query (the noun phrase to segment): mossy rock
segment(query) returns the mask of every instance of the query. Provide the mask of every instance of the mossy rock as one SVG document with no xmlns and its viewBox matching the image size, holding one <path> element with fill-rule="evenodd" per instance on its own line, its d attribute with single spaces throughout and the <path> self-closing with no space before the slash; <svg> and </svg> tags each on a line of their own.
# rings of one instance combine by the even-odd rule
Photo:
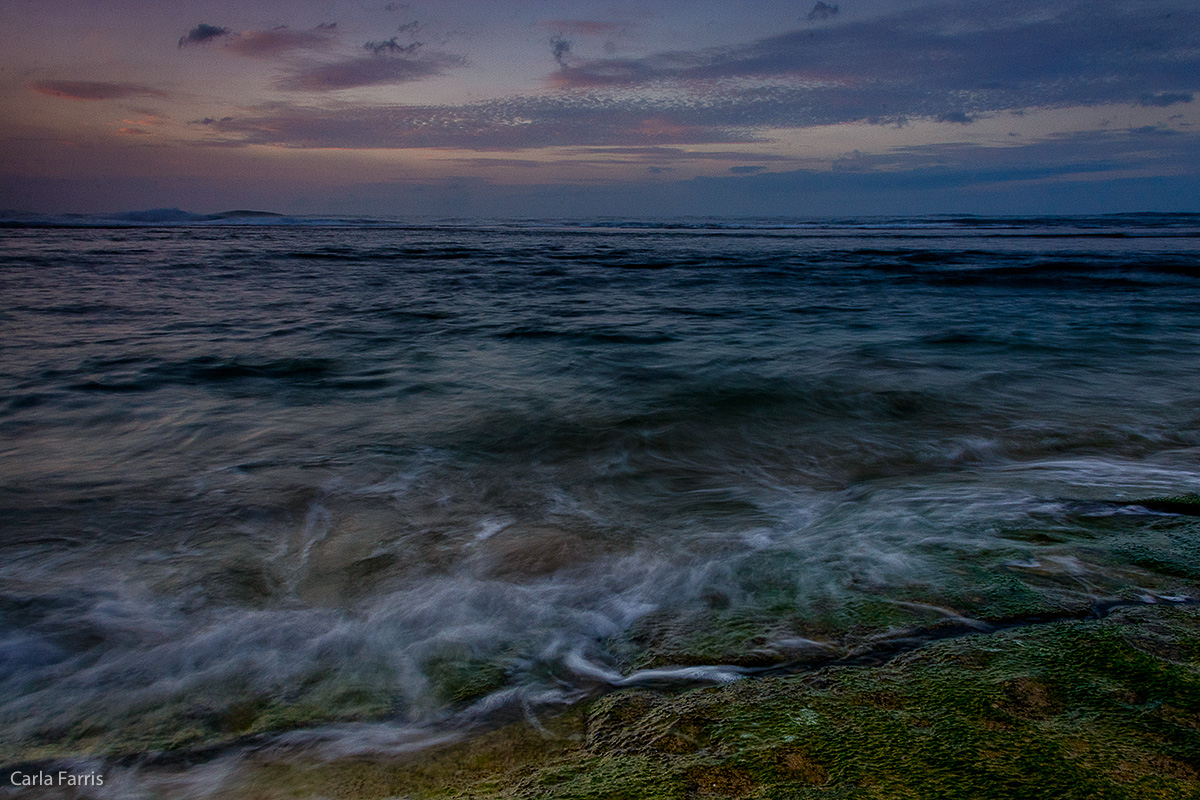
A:
<svg viewBox="0 0 1200 800">
<path fill-rule="evenodd" d="M 508 671 L 502 663 L 445 651 L 424 663 L 424 672 L 430 684 L 434 698 L 440 703 L 448 705 L 460 705 L 479 698 L 503 688 L 508 681 Z"/>
<path fill-rule="evenodd" d="M 384 686 L 328 674 L 286 693 L 264 694 L 241 690 L 222 697 L 198 697 L 185 701 L 145 707 L 131 707 L 120 719 L 99 711 L 81 713 L 79 721 L 67 726 L 43 729 L 16 741 L 0 738 L 0 764 L 59 759 L 102 757 L 124 759 L 147 753 L 162 753 L 220 749 L 251 737 L 339 722 L 357 722 L 383 719 L 396 713 L 396 701 Z"/>
<path fill-rule="evenodd" d="M 612 693 L 534 726 L 520 722 L 438 750 L 404 756 L 317 764 L 275 763 L 248 770 L 229 797 L 260 800 L 307 798 L 446 798 L 679 800 L 709 798 L 838 798 L 935 800 L 973 798 L 1133 799 L 1200 798 L 1200 607 L 1143 606 L 1118 609 L 1104 620 L 1064 621 L 938 641 L 874 667 L 835 667 L 668 694 L 639 689 Z"/>
<path fill-rule="evenodd" d="M 1175 496 L 1152 498 L 1136 501 L 1132 504 L 1138 505 L 1153 511 L 1194 516 L 1200 516 L 1200 494 L 1184 494 Z"/>
</svg>

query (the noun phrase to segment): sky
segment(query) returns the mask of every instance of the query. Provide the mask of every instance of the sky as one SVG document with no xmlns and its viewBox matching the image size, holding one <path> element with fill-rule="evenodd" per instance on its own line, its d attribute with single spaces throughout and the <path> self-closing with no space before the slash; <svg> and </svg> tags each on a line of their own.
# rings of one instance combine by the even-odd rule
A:
<svg viewBox="0 0 1200 800">
<path fill-rule="evenodd" d="M 1200 6 L 1193 0 L 925 0 L 576 2 L 567 0 L 396 2 L 385 0 L 156 0 L 0 0 L 0 208 L 53 213 L 176 207 L 202 212 L 249 207 L 292 214 L 461 217 L 738 215 L 751 216 L 946 213 L 1094 213 L 1128 211 L 1200 211 Z"/>
</svg>

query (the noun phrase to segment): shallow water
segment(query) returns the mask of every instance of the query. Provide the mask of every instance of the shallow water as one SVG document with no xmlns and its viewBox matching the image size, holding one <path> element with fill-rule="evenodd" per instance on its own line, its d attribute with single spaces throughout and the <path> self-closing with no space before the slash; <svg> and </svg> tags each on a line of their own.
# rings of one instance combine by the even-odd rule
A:
<svg viewBox="0 0 1200 800">
<path fill-rule="evenodd" d="M 1193 591 L 1199 566 L 1194 526 L 1127 502 L 1200 491 L 1200 315 L 1200 218 L 1140 215 L 1065 219 L 794 220 L 488 224 L 411 227 L 387 223 L 20 228 L 0 230 L 0 549 L 0 760 L 196 746 L 249 733 L 278 732 L 342 752 L 402 749 L 437 740 L 490 713 L 571 702 L 601 684 L 734 679 L 717 655 L 780 660 L 858 631 Z M 729 641 L 705 639 L 705 626 L 731 626 Z"/>
</svg>

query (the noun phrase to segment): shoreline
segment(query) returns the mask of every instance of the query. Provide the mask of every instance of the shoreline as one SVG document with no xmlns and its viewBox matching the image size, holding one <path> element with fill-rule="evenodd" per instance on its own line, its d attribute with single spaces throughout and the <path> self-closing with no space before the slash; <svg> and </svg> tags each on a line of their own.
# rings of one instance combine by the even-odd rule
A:
<svg viewBox="0 0 1200 800">
<path fill-rule="evenodd" d="M 768 674 L 719 686 L 665 690 L 625 687 L 579 703 L 559 713 L 534 716 L 415 753 L 337 757 L 280 749 L 264 741 L 235 757 L 205 758 L 199 751 L 106 763 L 107 786 L 183 787 L 220 764 L 220 796 L 250 800 L 322 797 L 363 800 L 396 796 L 417 798 L 796 797 L 837 790 L 839 797 L 995 797 L 1001 786 L 1021 797 L 1186 797 L 1200 787 L 1200 776 L 1191 765 L 1200 754 L 1200 608 L 1194 602 L 1114 605 L 1102 618 L 1057 620 L 929 641 L 874 665 L 831 664 L 788 674 Z M 64 768 L 61 761 L 8 766 L 3 774 Z M 1040 768 L 1020 774 L 1015 768 L 1034 756 L 1026 751 L 1041 753 Z M 1052 786 L 1071 790 L 1052 795 Z"/>
</svg>

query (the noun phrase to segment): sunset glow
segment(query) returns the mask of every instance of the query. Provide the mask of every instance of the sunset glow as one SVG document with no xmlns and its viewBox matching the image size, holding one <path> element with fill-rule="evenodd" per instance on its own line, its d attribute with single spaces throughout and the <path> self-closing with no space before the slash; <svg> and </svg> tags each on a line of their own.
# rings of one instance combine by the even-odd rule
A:
<svg viewBox="0 0 1200 800">
<path fill-rule="evenodd" d="M 7 208 L 51 212 L 170 206 L 200 209 L 259 206 L 292 213 L 405 214 L 437 210 L 470 214 L 611 213 L 619 207 L 666 213 L 750 213 L 1186 209 L 1197 206 L 1197 84 L 1200 80 L 1199 11 L 1189 2 L 887 2 L 871 0 L 837 4 L 668 2 L 649 6 L 626 2 L 270 3 L 157 4 L 132 0 L 103 7 L 72 0 L 52 6 L 6 2 L 2 91 L 4 139 L 0 178 Z M 1015 192 L 1032 181 L 1063 188 L 1053 201 Z M 790 203 L 758 200 L 764 193 L 793 196 Z M 406 202 L 415 186 L 426 200 Z"/>
</svg>

